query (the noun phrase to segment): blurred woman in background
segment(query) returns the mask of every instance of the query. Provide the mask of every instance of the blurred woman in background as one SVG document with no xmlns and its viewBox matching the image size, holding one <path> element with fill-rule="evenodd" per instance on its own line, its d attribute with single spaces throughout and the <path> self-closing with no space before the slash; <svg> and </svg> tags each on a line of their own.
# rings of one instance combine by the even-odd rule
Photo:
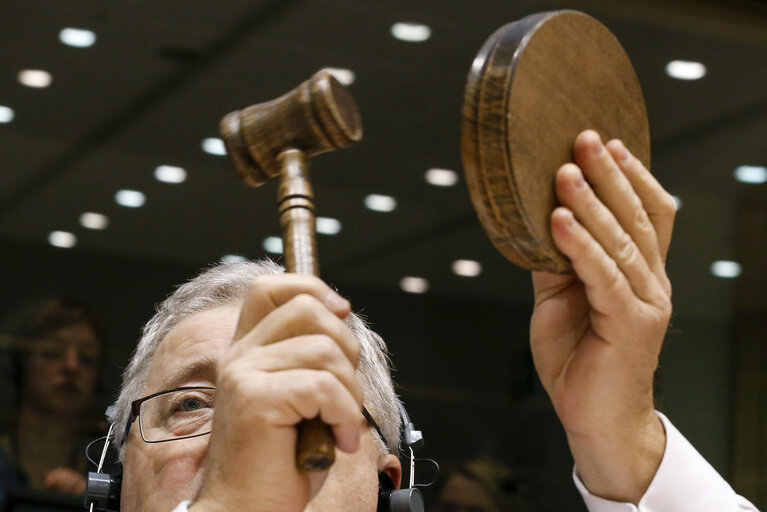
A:
<svg viewBox="0 0 767 512">
<path fill-rule="evenodd" d="M 88 306 L 74 299 L 53 299 L 29 309 L 5 328 L 11 349 L 10 360 L 14 390 L 15 414 L 11 415 L 7 430 L 0 438 L 0 503 L 3 492 L 18 486 L 69 493 L 82 494 L 85 490 L 87 466 L 83 451 L 87 440 L 94 437 L 97 423 L 94 419 L 93 401 L 101 371 L 105 341 L 103 332 Z"/>
</svg>

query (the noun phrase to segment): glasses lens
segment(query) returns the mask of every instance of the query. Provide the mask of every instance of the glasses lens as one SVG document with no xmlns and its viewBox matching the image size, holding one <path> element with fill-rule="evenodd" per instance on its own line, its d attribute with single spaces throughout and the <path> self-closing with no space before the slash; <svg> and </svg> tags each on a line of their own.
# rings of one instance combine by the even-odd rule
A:
<svg viewBox="0 0 767 512">
<path fill-rule="evenodd" d="M 200 435 L 210 432 L 212 425 L 215 390 L 211 389 L 186 389 L 163 394 L 148 400 L 142 403 L 140 413 L 140 423 L 142 436 L 145 441 L 152 442 L 169 440 Z"/>
</svg>

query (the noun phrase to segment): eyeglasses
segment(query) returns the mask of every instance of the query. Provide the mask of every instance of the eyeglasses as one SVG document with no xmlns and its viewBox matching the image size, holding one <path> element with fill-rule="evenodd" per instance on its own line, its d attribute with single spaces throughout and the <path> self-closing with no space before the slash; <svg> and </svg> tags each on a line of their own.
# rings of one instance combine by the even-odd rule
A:
<svg viewBox="0 0 767 512">
<path fill-rule="evenodd" d="M 138 418 L 142 440 L 148 443 L 158 443 L 191 438 L 208 434 L 212 431 L 212 426 L 216 391 L 216 387 L 180 387 L 152 394 L 132 402 L 130 415 L 127 422 L 125 439 L 127 439 L 131 425 Z M 362 413 L 368 423 L 377 431 L 384 443 L 388 446 L 388 442 L 382 431 L 365 407 L 363 407 Z"/>
<path fill-rule="evenodd" d="M 134 401 L 131 405 L 131 412 L 125 432 L 138 417 L 141 435 L 143 440 L 148 443 L 158 443 L 201 436 L 210 433 L 212 428 L 213 412 L 216 389 L 212 387 L 181 387 L 159 392 Z"/>
</svg>

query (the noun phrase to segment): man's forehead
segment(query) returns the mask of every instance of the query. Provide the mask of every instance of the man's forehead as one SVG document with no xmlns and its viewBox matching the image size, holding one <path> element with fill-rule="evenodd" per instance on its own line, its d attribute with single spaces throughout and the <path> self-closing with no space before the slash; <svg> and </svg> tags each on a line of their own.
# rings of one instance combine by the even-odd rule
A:
<svg viewBox="0 0 767 512">
<path fill-rule="evenodd" d="M 149 376 L 147 380 L 147 392 L 154 392 L 184 384 L 182 380 L 199 376 L 209 378 L 214 377 L 215 365 L 218 359 L 230 345 L 235 329 L 239 311 L 239 304 L 231 304 L 207 310 L 191 315 L 180 322 L 163 338 L 151 363 Z"/>
</svg>

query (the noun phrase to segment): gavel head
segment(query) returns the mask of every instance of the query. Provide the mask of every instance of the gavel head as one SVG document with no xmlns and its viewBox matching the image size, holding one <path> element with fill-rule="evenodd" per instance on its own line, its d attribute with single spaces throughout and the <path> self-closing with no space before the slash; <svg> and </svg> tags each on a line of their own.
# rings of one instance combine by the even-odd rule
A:
<svg viewBox="0 0 767 512">
<path fill-rule="evenodd" d="M 281 167 L 279 155 L 289 149 L 299 149 L 308 157 L 338 148 L 349 146 L 361 139 L 362 135 L 361 117 L 352 95 L 326 71 L 321 70 L 291 91 L 276 99 L 227 114 L 220 123 L 220 131 L 228 152 L 242 178 L 251 186 L 259 186 L 270 178 L 279 174 Z"/>
</svg>

